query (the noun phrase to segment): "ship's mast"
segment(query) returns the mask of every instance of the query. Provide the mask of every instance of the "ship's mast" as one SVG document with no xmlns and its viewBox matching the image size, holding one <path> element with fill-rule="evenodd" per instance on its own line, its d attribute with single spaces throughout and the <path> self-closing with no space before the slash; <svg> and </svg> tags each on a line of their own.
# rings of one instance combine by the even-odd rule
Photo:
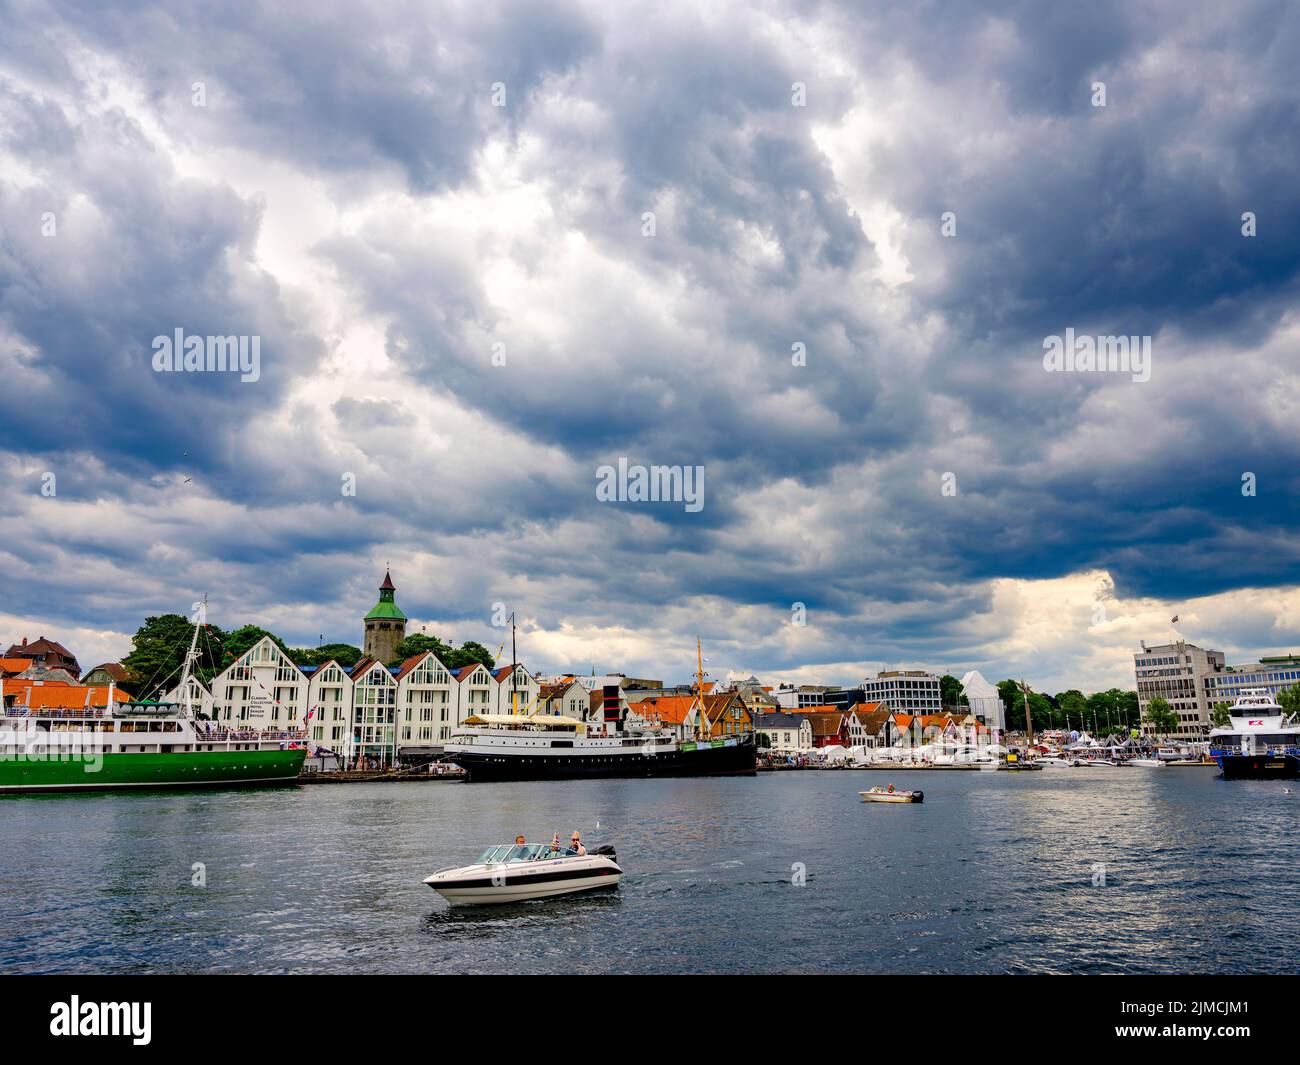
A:
<svg viewBox="0 0 1300 1065">
<path fill-rule="evenodd" d="M 1022 678 L 1021 685 L 1024 697 L 1024 702 L 1027 739 L 1026 748 L 1033 746 L 1033 736 L 1032 721 L 1028 696 L 1029 696 L 1029 688 Z"/>
<path fill-rule="evenodd" d="M 700 639 L 697 635 L 697 712 L 696 735 L 697 740 L 702 740 L 708 737 L 707 716 L 705 708 L 703 680 L 704 674 L 702 666 L 702 649 Z"/>
<path fill-rule="evenodd" d="M 519 714 L 517 683 L 517 670 L 518 666 L 516 642 L 516 626 L 515 615 L 512 610 L 511 619 L 512 674 L 512 715 Z"/>
<path fill-rule="evenodd" d="M 200 628 L 205 622 L 208 598 L 206 592 L 196 614 L 195 625 L 190 646 L 185 658 L 180 684 L 184 694 L 186 717 L 193 719 L 193 714 L 189 681 L 193 673 L 193 668 L 197 658 L 197 639 Z"/>
</svg>

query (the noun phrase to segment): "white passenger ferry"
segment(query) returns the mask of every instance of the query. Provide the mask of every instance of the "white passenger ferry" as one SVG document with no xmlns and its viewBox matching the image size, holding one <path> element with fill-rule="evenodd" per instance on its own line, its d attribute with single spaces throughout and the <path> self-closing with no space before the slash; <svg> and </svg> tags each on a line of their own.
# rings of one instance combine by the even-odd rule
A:
<svg viewBox="0 0 1300 1065">
<path fill-rule="evenodd" d="M 1225 778 L 1293 777 L 1300 776 L 1300 725 L 1291 717 L 1287 716 L 1266 689 L 1243 689 L 1230 711 L 1231 722 L 1230 726 L 1213 729 L 1210 734 L 1210 755 L 1219 765 Z"/>
</svg>

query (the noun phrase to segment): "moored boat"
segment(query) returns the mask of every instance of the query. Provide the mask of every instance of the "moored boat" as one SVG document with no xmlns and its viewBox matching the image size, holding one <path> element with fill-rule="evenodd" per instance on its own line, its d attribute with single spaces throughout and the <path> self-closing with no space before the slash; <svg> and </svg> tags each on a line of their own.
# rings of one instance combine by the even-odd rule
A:
<svg viewBox="0 0 1300 1065">
<path fill-rule="evenodd" d="M 530 845 L 508 844 L 488 848 L 472 865 L 438 870 L 423 881 L 453 906 L 513 903 L 618 887 L 622 873 L 613 847 L 604 846 L 584 855 L 559 852 L 553 844 Z"/>
<path fill-rule="evenodd" d="M 697 687 L 682 735 L 654 722 L 628 723 L 617 686 L 606 686 L 603 691 L 603 721 L 591 722 L 575 717 L 545 713 L 480 714 L 468 718 L 454 729 L 443 750 L 446 758 L 467 770 L 469 782 L 550 779 L 734 775 L 755 775 L 757 742 L 752 731 L 715 736 L 701 694 L 704 690 L 702 658 L 697 644 Z"/>
<path fill-rule="evenodd" d="M 6 705 L 0 710 L 0 793 L 104 791 L 121 789 L 255 786 L 292 783 L 297 780 L 307 754 L 306 731 L 290 728 L 261 729 L 246 725 L 232 729 L 199 718 L 187 703 L 110 699 L 105 707 L 60 708 Z M 184 665 L 180 689 L 188 693 L 198 633 L 197 624 Z"/>
<path fill-rule="evenodd" d="M 1225 779 L 1258 778 L 1291 778 L 1300 776 L 1300 726 L 1292 716 L 1287 716 L 1266 689 L 1244 689 L 1230 710 L 1230 726 L 1212 728 L 1210 735 L 1210 756 L 1219 766 Z"/>
</svg>

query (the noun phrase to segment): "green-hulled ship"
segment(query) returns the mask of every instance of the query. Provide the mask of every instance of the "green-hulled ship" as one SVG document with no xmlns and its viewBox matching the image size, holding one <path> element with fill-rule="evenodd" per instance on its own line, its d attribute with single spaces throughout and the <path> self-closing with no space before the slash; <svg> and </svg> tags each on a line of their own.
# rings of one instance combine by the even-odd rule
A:
<svg viewBox="0 0 1300 1065">
<path fill-rule="evenodd" d="M 176 788 L 269 785 L 296 781 L 307 754 L 307 733 L 287 730 L 229 729 L 199 718 L 186 703 L 129 701 L 109 703 L 108 707 L 64 709 L 11 706 L 0 709 L 0 793 L 113 790 L 127 788 Z M 179 691 L 189 692 L 198 631 L 197 625 L 186 659 Z"/>
</svg>

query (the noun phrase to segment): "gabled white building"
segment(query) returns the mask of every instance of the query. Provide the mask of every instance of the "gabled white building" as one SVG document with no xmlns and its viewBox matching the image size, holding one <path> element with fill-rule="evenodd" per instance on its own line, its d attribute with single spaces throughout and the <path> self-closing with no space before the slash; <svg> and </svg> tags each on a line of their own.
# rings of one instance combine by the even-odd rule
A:
<svg viewBox="0 0 1300 1065">
<path fill-rule="evenodd" d="M 499 667 L 491 673 L 496 683 L 495 713 L 508 714 L 513 712 L 530 713 L 537 709 L 536 702 L 540 694 L 540 683 L 525 667 L 517 664 L 512 672 L 511 666 Z"/>
<path fill-rule="evenodd" d="M 423 753 L 431 753 L 450 737 L 452 728 L 458 723 L 457 713 L 459 684 L 452 673 L 434 653 L 428 652 L 406 660 L 397 675 L 399 712 L 398 735 L 398 749 L 419 749 Z"/>
<path fill-rule="evenodd" d="M 311 674 L 308 689 L 308 718 L 309 738 L 314 742 L 343 756 L 349 747 L 352 733 L 353 682 L 349 672 L 336 661 L 332 659 L 323 664 Z"/>
<path fill-rule="evenodd" d="M 351 738 L 346 755 L 350 762 L 353 757 L 375 758 L 381 762 L 393 759 L 394 751 L 398 683 L 388 668 L 381 662 L 364 659 L 353 670 Z"/>
<path fill-rule="evenodd" d="M 492 674 L 483 664 L 475 663 L 462 668 L 454 674 L 458 685 L 458 696 L 456 724 L 460 723 L 473 714 L 494 713 L 496 708 L 497 683 Z"/>
<path fill-rule="evenodd" d="M 266 635 L 212 681 L 212 717 L 223 724 L 247 723 L 264 728 L 302 726 L 307 709 L 308 679 L 270 637 Z"/>
<path fill-rule="evenodd" d="M 541 686 L 539 698 L 539 712 L 570 717 L 580 720 L 586 720 L 590 706 L 589 693 L 586 688 L 575 680 L 567 680 Z"/>
</svg>

